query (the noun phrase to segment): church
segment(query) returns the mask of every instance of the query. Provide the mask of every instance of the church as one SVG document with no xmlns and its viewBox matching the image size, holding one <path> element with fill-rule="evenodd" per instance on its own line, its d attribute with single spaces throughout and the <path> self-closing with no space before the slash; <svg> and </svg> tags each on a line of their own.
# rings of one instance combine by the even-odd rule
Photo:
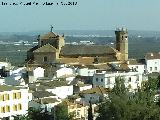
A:
<svg viewBox="0 0 160 120">
<path fill-rule="evenodd" d="M 116 39 L 116 48 L 111 47 L 107 45 L 77 45 L 65 44 L 65 39 L 64 35 L 59 35 L 53 32 L 51 27 L 51 31 L 46 34 L 41 36 L 39 35 L 37 39 L 38 41 L 38 45 L 30 49 L 27 53 L 27 61 L 30 63 L 38 64 L 57 63 L 57 62 L 60 63 L 78 63 L 78 62 L 83 64 L 83 62 L 87 64 L 99 63 L 117 61 L 124 61 L 128 60 L 128 32 L 126 29 L 122 28 L 123 29 L 118 29 L 115 31 Z"/>
<path fill-rule="evenodd" d="M 27 51 L 27 65 L 29 68 L 42 67 L 43 67 L 48 75 L 45 76 L 52 76 L 52 75 L 56 68 L 55 65 L 58 64 L 81 65 L 89 65 L 105 63 L 118 61 L 119 62 L 124 62 L 129 59 L 128 58 L 128 33 L 127 29 L 122 28 L 115 31 L 116 39 L 116 47 L 114 48 L 110 46 L 106 45 L 79 45 L 65 44 L 65 39 L 64 35 L 59 35 L 53 32 L 51 26 L 51 31 L 41 36 L 39 35 L 37 39 L 38 41 L 38 45 L 34 47 Z"/>
</svg>

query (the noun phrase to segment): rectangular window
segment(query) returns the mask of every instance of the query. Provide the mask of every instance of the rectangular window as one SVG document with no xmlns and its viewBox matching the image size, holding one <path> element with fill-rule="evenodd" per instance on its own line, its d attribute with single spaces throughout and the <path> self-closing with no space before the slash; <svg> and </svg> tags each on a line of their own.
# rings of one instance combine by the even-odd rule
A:
<svg viewBox="0 0 160 120">
<path fill-rule="evenodd" d="M 157 71 L 157 67 L 155 67 L 155 71 Z"/>
<path fill-rule="evenodd" d="M 5 100 L 9 100 L 9 94 L 5 94 Z"/>
<path fill-rule="evenodd" d="M 5 107 L 1 107 L 1 113 L 5 113 Z"/>
<path fill-rule="evenodd" d="M 152 67 L 150 67 L 150 71 L 152 71 Z"/>
<path fill-rule="evenodd" d="M 101 79 L 101 82 L 103 82 L 103 79 Z"/>
<path fill-rule="evenodd" d="M 128 82 L 131 82 L 131 77 L 129 77 Z"/>
<path fill-rule="evenodd" d="M 46 55 L 43 59 L 44 62 L 47 62 L 47 58 Z"/>
<path fill-rule="evenodd" d="M 10 106 L 8 104 L 6 107 L 6 112 L 10 112 Z"/>
<path fill-rule="evenodd" d="M 97 83 L 98 82 L 98 78 L 96 78 Z"/>
<path fill-rule="evenodd" d="M 13 99 L 16 99 L 16 93 L 13 93 Z"/>
<path fill-rule="evenodd" d="M 17 111 L 17 105 L 13 105 L 13 111 Z"/>
<path fill-rule="evenodd" d="M 1 101 L 5 101 L 4 95 L 0 95 L 0 99 Z"/>
<path fill-rule="evenodd" d="M 19 99 L 21 98 L 21 92 L 17 92 L 19 93 L 16 93 L 16 98 Z"/>
<path fill-rule="evenodd" d="M 18 106 L 18 110 L 22 110 L 22 106 L 19 102 Z"/>
</svg>

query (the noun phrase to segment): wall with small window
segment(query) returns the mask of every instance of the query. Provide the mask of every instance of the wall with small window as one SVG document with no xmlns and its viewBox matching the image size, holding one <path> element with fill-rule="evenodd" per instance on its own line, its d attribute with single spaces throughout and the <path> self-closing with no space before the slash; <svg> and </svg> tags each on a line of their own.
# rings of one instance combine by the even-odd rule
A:
<svg viewBox="0 0 160 120">
<path fill-rule="evenodd" d="M 56 52 L 41 52 L 37 53 L 34 53 L 34 60 L 37 64 L 50 63 L 54 62 L 58 57 Z"/>
<path fill-rule="evenodd" d="M 0 92 L 0 117 L 7 117 L 12 116 L 18 114 L 22 115 L 27 113 L 28 107 L 28 89 L 18 89 L 20 90 L 16 90 L 4 91 Z"/>
<path fill-rule="evenodd" d="M 146 71 L 149 73 L 156 72 L 160 72 L 160 59 L 152 59 L 150 60 L 146 60 Z"/>
<path fill-rule="evenodd" d="M 97 87 L 97 86 L 101 87 L 105 87 L 106 77 L 105 79 L 104 75 L 100 75 L 102 74 L 98 75 L 100 74 L 94 74 L 92 84 L 93 82 L 93 87 Z"/>
</svg>

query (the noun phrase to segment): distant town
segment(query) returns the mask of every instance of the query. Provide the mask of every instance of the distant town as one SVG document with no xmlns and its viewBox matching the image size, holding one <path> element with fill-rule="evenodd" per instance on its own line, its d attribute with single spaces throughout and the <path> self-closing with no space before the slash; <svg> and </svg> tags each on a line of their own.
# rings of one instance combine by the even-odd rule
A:
<svg viewBox="0 0 160 120">
<path fill-rule="evenodd" d="M 159 92 L 160 82 L 160 59 L 159 44 L 157 44 L 160 37 L 154 36 L 146 37 L 140 34 L 130 36 L 129 30 L 126 28 L 118 28 L 109 35 L 89 34 L 82 35 L 78 34 L 67 35 L 54 32 L 52 25 L 48 32 L 30 37 L 18 38 L 21 35 L 14 35 L 15 40 L 8 41 L 10 40 L 2 35 L 0 35 L 1 56 L 0 69 L 0 120 L 139 120 L 147 120 L 151 119 L 155 120 L 159 120 L 160 118 L 157 117 L 160 112 L 160 108 L 159 100 L 160 96 Z M 154 110 L 153 114 L 146 112 Z M 141 46 L 138 49 L 136 42 Z M 140 40 L 145 41 L 142 45 Z M 148 47 L 150 44 L 150 50 Z M 137 115 L 135 111 L 138 111 Z"/>
</svg>

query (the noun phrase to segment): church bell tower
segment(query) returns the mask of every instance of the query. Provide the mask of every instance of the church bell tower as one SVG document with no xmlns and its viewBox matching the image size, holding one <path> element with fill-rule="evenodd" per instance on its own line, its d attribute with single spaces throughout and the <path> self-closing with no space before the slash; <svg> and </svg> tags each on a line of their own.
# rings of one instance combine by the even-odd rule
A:
<svg viewBox="0 0 160 120">
<path fill-rule="evenodd" d="M 118 28 L 118 30 L 117 28 L 115 32 L 116 38 L 116 49 L 121 53 L 120 56 L 121 54 L 120 59 L 121 60 L 123 61 L 128 60 L 128 33 L 127 29 L 123 28 Z"/>
</svg>

